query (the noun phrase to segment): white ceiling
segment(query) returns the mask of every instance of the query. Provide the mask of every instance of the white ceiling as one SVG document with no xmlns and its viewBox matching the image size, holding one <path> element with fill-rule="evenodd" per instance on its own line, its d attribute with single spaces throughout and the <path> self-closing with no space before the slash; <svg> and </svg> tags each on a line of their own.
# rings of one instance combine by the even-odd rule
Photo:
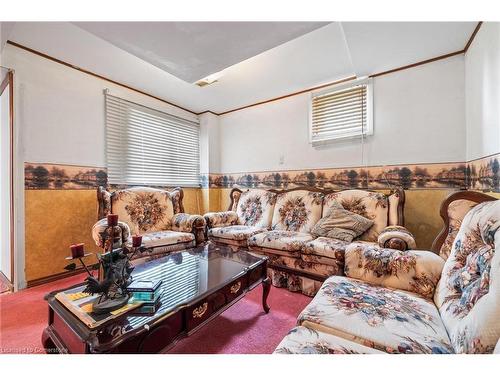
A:
<svg viewBox="0 0 500 375">
<path fill-rule="evenodd" d="M 182 31 L 182 38 L 186 43 L 178 46 L 178 52 L 169 52 L 163 43 L 164 39 L 175 45 L 175 38 L 171 35 L 149 31 L 146 25 L 139 38 L 133 39 L 130 32 L 120 41 L 120 33 L 115 30 L 106 33 L 113 36 L 113 43 L 95 35 L 101 29 L 93 24 L 93 34 L 72 23 L 15 23 L 9 39 L 62 60 L 157 96 L 196 112 L 208 110 L 222 112 L 330 82 L 353 75 L 363 76 L 395 68 L 463 49 L 477 22 L 410 22 L 406 23 L 378 22 L 331 23 L 270 49 L 274 45 L 293 37 L 294 33 L 303 34 L 308 27 L 319 27 L 318 23 L 294 23 L 294 27 L 281 23 L 256 23 L 256 30 L 248 29 L 244 32 L 222 34 L 218 23 L 205 23 L 198 29 L 192 25 Z M 218 82 L 201 88 L 164 70 L 177 69 L 176 74 L 192 81 L 221 69 L 227 67 Z M 202 28 L 204 37 L 213 48 L 205 48 L 203 40 L 189 41 L 189 29 L 197 36 Z M 277 35 L 269 36 L 270 30 L 274 28 L 284 27 Z M 153 47 L 162 52 L 162 56 L 146 53 Z M 135 43 L 121 48 L 117 44 L 131 42 Z M 239 25 L 232 23 L 227 26 L 237 30 Z M 190 69 L 183 70 L 183 60 Z M 265 51 L 252 57 L 247 54 Z M 150 41 L 146 42 L 144 36 L 149 34 Z M 139 52 L 148 56 L 141 59 Z M 139 50 L 131 51 L 139 45 Z M 245 28 L 252 24 L 245 23 Z"/>
<path fill-rule="evenodd" d="M 80 22 L 75 24 L 85 30 L 189 83 L 193 83 L 207 76 L 303 35 L 327 24 L 327 22 Z"/>
</svg>

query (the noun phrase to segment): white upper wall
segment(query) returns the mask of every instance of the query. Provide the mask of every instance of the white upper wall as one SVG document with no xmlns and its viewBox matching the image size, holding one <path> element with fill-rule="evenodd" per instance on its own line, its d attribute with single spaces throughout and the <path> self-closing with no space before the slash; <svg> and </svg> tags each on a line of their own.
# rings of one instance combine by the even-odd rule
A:
<svg viewBox="0 0 500 375">
<path fill-rule="evenodd" d="M 321 148 L 315 148 L 310 145 L 308 139 L 309 103 L 310 93 L 302 94 L 220 116 L 220 173 L 252 172 L 274 170 L 384 165 L 391 164 L 465 161 L 465 141 L 464 58 L 459 56 L 374 78 L 374 135 L 365 140 L 364 161 L 361 157 L 361 143 L 360 139 L 335 142 Z"/>
<path fill-rule="evenodd" d="M 109 89 L 112 94 L 150 107 L 192 120 L 197 120 L 197 116 L 154 99 L 64 66 L 7 44 L 3 57 L 4 63 L 15 70 L 15 109 L 16 127 L 20 133 L 18 150 L 20 161 L 41 162 L 97 166 L 105 166 L 104 89 Z"/>
<path fill-rule="evenodd" d="M 500 152 L 500 22 L 487 22 L 482 25 L 465 57 L 466 80 L 465 78 L 466 106 L 467 160 L 472 160 Z"/>
<path fill-rule="evenodd" d="M 332 82 L 354 75 L 363 76 L 421 61 L 429 58 L 463 49 L 475 26 L 476 22 L 368 22 L 354 23 L 334 22 L 224 69 L 223 76 L 215 83 L 202 88 L 179 79 L 129 52 L 134 46 L 128 45 L 126 37 L 120 37 L 120 33 L 113 33 L 113 42 L 125 49 L 119 48 L 104 39 L 109 38 L 111 31 L 104 30 L 106 23 L 97 25 L 102 30 L 102 39 L 69 22 L 17 22 L 8 39 L 56 58 L 149 93 L 198 113 L 207 110 L 219 113 Z M 211 65 L 206 58 L 215 52 L 219 61 L 233 62 L 230 45 L 241 45 L 242 50 L 249 46 L 253 39 L 241 33 L 227 33 L 220 42 L 224 47 L 219 50 L 211 50 L 209 55 L 200 46 L 211 42 L 200 42 L 194 28 L 178 39 L 184 40 L 186 45 L 182 52 L 176 51 L 171 57 L 179 53 L 191 61 L 185 68 L 189 70 L 198 65 Z M 153 56 L 161 50 L 163 55 L 172 46 L 158 29 L 150 28 L 133 44 L 137 47 L 143 46 L 138 56 L 148 55 L 148 60 L 158 60 L 159 56 Z M 213 24 L 211 35 L 221 35 L 217 24 Z M 144 45 L 144 34 L 148 38 L 148 46 Z M 147 28 L 148 22 L 141 27 Z"/>
</svg>

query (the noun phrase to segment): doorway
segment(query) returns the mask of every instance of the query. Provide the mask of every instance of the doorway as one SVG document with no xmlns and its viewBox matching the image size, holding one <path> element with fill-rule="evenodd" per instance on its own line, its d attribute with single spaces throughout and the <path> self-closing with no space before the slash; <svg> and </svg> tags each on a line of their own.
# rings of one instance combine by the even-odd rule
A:
<svg viewBox="0 0 500 375">
<path fill-rule="evenodd" d="M 14 153 L 13 146 L 14 115 L 13 110 L 13 72 L 7 68 L 0 67 L 0 170 L 1 174 L 0 183 L 0 293 L 13 291 L 14 277 L 14 215 L 13 196 L 14 192 L 13 187 L 13 157 Z"/>
</svg>

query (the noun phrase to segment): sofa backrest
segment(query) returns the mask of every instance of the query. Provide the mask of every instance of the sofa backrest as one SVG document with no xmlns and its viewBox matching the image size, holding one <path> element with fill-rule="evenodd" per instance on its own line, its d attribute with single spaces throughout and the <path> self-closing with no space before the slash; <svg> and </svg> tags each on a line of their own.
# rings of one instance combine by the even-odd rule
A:
<svg viewBox="0 0 500 375">
<path fill-rule="evenodd" d="M 482 202 L 495 200 L 494 197 L 479 192 L 471 191 L 458 191 L 450 194 L 441 204 L 440 211 L 440 215 L 443 220 L 444 224 L 443 228 L 434 241 L 431 247 L 432 251 L 440 255 L 443 259 L 447 259 L 451 251 L 453 243 L 461 225 L 463 219 L 470 209 Z"/>
<path fill-rule="evenodd" d="M 272 220 L 275 203 L 277 194 L 273 192 L 262 189 L 245 190 L 239 194 L 235 210 L 238 216 L 238 224 L 243 225 L 254 226 L 260 228 L 270 228 Z"/>
<path fill-rule="evenodd" d="M 377 242 L 378 236 L 382 230 L 388 226 L 389 210 L 389 201 L 387 196 L 381 193 L 363 190 L 355 190 L 354 189 L 330 193 L 325 196 L 323 212 L 323 217 L 328 216 L 331 209 L 337 201 L 347 210 L 358 214 L 374 221 L 373 226 L 359 237 L 360 240 L 372 242 Z M 394 203 L 397 207 L 398 202 Z M 393 220 L 397 220 L 395 217 Z"/>
<path fill-rule="evenodd" d="M 171 225 L 171 220 L 174 214 L 183 212 L 182 200 L 183 196 L 183 192 L 181 188 L 177 188 L 170 191 L 159 189 L 144 187 L 135 187 L 108 192 L 104 188 L 99 187 L 97 192 L 98 196 L 99 208 L 98 215 L 100 219 L 106 217 L 108 213 L 118 214 L 119 220 L 128 224 L 131 230 L 132 234 L 141 234 L 170 229 Z"/>
<path fill-rule="evenodd" d="M 445 263 L 434 299 L 446 328 L 455 351 L 459 353 L 488 353 L 492 352 L 500 336 L 500 200 L 479 203 L 471 209 L 465 216 L 453 242 L 450 254 Z"/>
<path fill-rule="evenodd" d="M 321 217 L 324 194 L 320 192 L 297 189 L 285 192 L 279 193 L 277 197 L 273 215 L 271 228 L 274 230 L 284 230 L 308 233 Z"/>
</svg>

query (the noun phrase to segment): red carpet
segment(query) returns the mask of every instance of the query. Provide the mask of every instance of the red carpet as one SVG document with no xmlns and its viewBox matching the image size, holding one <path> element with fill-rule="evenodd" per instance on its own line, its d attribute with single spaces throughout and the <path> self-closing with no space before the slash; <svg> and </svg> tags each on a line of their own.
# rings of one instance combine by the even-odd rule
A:
<svg viewBox="0 0 500 375">
<path fill-rule="evenodd" d="M 263 312 L 261 304 L 262 287 L 258 287 L 243 299 L 235 304 L 220 316 L 191 336 L 180 341 L 169 353 L 182 354 L 210 354 L 214 353 L 225 354 L 261 354 L 272 353 L 279 342 L 294 325 L 298 315 L 311 299 L 299 293 L 291 293 L 286 290 L 272 287 L 268 300 L 271 309 L 268 315 Z M 44 295 L 50 291 L 63 288 L 80 282 L 85 276 L 81 275 L 7 295 L 0 295 L 0 353 L 43 353 L 40 340 L 43 328 L 47 325 L 47 308 L 46 303 L 43 299 Z"/>
</svg>

